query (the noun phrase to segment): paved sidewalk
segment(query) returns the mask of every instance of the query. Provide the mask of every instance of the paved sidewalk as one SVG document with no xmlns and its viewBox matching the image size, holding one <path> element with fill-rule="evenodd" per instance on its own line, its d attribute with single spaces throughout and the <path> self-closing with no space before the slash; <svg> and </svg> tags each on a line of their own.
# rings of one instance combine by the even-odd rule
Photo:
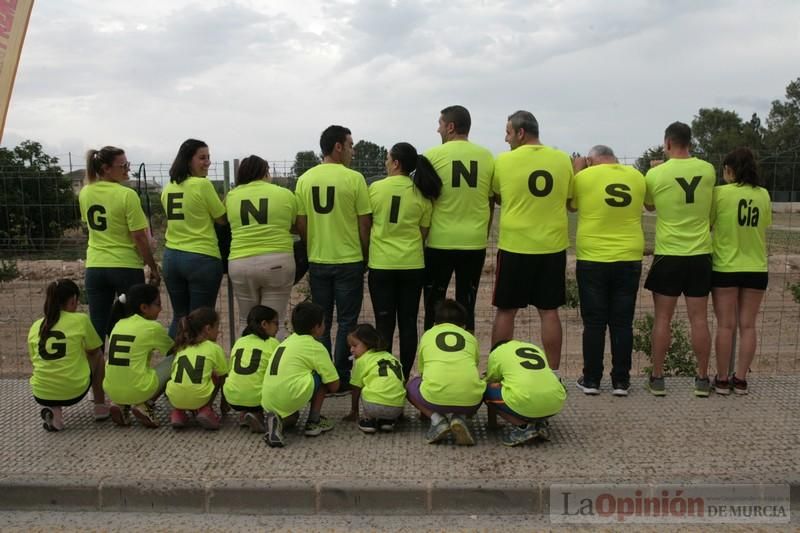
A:
<svg viewBox="0 0 800 533">
<path fill-rule="evenodd" d="M 423 437 L 428 424 L 420 422 L 409 405 L 406 419 L 393 434 L 363 435 L 353 423 L 339 422 L 334 430 L 314 439 L 302 436 L 302 427 L 287 431 L 287 448 L 267 449 L 260 437 L 238 427 L 232 414 L 226 417 L 221 431 L 211 432 L 196 428 L 176 431 L 167 426 L 169 409 L 164 397 L 158 401 L 157 412 L 164 427 L 152 431 L 137 425 L 119 429 L 110 422 L 95 423 L 91 417 L 91 404 L 87 401 L 66 410 L 66 429 L 56 434 L 44 431 L 25 380 L 0 380 L 0 421 L 0 509 L 73 509 L 294 513 L 344 512 L 385 513 L 401 512 L 438 513 L 504 512 L 547 514 L 550 483 L 786 483 L 792 485 L 792 504 L 797 516 L 800 508 L 800 376 L 752 378 L 750 396 L 693 398 L 691 378 L 667 378 L 668 396 L 656 399 L 644 390 L 642 379 L 634 380 L 629 398 L 614 398 L 607 389 L 599 397 L 586 397 L 570 382 L 566 409 L 551 421 L 552 441 L 512 448 L 500 444 L 501 431 L 486 432 L 484 407 L 470 423 L 478 445 L 460 448 L 450 443 L 427 445 Z M 348 412 L 350 398 L 328 398 L 322 412 L 335 420 Z"/>
</svg>

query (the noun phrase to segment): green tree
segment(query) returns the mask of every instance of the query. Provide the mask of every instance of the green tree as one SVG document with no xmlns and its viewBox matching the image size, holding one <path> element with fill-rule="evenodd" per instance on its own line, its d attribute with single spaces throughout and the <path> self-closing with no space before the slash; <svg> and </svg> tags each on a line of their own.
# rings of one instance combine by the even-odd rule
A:
<svg viewBox="0 0 800 533">
<path fill-rule="evenodd" d="M 760 162 L 762 170 L 765 175 L 767 186 L 771 191 L 796 191 L 800 185 L 800 177 L 797 164 L 800 157 L 800 78 L 790 82 L 786 89 L 786 101 L 774 100 L 766 120 L 766 130 L 764 136 L 766 148 Z M 792 199 L 784 192 L 782 196 L 774 196 L 774 200 L 786 201 Z"/>
<path fill-rule="evenodd" d="M 77 227 L 80 220 L 76 196 L 68 179 L 64 177 L 57 158 L 44 153 L 40 143 L 27 140 L 11 150 L 0 147 L 0 181 L 3 185 L 0 191 L 0 205 L 6 215 L 0 216 L 0 248 L 17 250 L 39 250 L 50 246 L 69 228 Z"/>
<path fill-rule="evenodd" d="M 646 174 L 651 167 L 651 161 L 656 160 L 664 160 L 666 156 L 662 145 L 658 145 L 647 149 L 642 156 L 637 159 L 634 165 L 642 174 Z"/>
<path fill-rule="evenodd" d="M 734 148 L 744 144 L 744 127 L 742 119 L 736 112 L 717 108 L 701 108 L 691 123 L 693 137 L 696 144 L 695 154 L 717 166 L 721 163 L 722 158 Z"/>
<path fill-rule="evenodd" d="M 385 176 L 385 164 L 387 153 L 386 148 L 366 140 L 360 140 L 354 147 L 354 155 L 350 167 L 367 177 L 378 175 Z"/>
<path fill-rule="evenodd" d="M 297 152 L 292 168 L 292 172 L 295 177 L 299 177 L 308 170 L 321 163 L 321 158 L 312 151 L 308 151 L 301 151 Z"/>
</svg>

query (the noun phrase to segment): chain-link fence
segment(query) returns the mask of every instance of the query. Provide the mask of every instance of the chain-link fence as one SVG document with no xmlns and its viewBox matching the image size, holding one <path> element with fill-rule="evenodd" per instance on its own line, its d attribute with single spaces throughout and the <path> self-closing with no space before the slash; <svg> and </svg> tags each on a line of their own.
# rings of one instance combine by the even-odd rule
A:
<svg viewBox="0 0 800 533">
<path fill-rule="evenodd" d="M 0 169 L 0 377 L 25 377 L 31 372 L 26 343 L 29 326 L 41 316 L 45 287 L 52 280 L 63 277 L 70 278 L 83 285 L 87 236 L 80 223 L 77 196 L 83 181 L 83 172 L 79 169 L 65 175 L 44 175 Z M 800 233 L 800 203 L 792 204 L 788 200 L 799 200 L 800 166 L 797 159 L 762 162 L 765 178 L 774 200 L 773 226 L 768 230 L 770 281 L 758 323 L 760 337 L 753 371 L 766 374 L 783 374 L 800 372 Z M 562 370 L 565 375 L 578 375 L 582 368 L 581 345 L 582 326 L 577 305 L 574 249 L 576 217 L 570 214 L 570 240 L 572 245 L 568 252 L 568 301 L 573 305 L 560 309 L 564 333 Z M 158 244 L 156 259 L 162 258 L 165 221 L 159 198 L 161 188 L 168 180 L 169 164 L 148 164 L 138 170 L 134 167 L 129 185 L 139 191 Z M 488 353 L 494 309 L 491 305 L 497 241 L 496 214 L 476 307 L 476 335 L 481 344 L 484 357 Z M 217 306 L 222 318 L 220 343 L 227 349 L 235 336 L 236 310 L 226 278 L 222 283 Z M 528 308 L 518 314 L 516 336 L 539 343 L 541 338 L 538 313 Z M 208 175 L 222 196 L 234 182 L 235 161 L 212 165 Z M 274 183 L 293 189 L 296 182 L 291 161 L 269 161 Z M 651 261 L 656 219 L 654 214 L 644 214 L 643 219 L 646 241 L 642 283 Z M 649 291 L 639 290 L 636 315 L 639 319 L 654 310 Z M 309 296 L 308 284 L 303 280 L 294 288 L 291 306 Z M 368 291 L 365 283 L 361 321 L 372 322 L 373 316 Z M 163 310 L 159 320 L 167 326 L 172 315 L 166 291 L 162 285 Z M 386 171 L 377 163 L 374 168 L 360 169 L 369 182 L 382 177 Z M 642 372 L 650 364 L 643 353 L 636 353 L 633 372 Z M 677 310 L 676 319 L 688 323 L 682 303 Z M 715 327 L 712 308 L 709 304 L 709 318 L 713 333 Z M 417 325 L 422 332 L 422 310 Z M 88 311 L 84 299 L 80 311 Z"/>
</svg>

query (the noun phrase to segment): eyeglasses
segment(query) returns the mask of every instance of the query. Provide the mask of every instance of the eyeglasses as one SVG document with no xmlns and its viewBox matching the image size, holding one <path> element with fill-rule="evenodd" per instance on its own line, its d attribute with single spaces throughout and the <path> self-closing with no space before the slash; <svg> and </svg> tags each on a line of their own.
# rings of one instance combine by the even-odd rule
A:
<svg viewBox="0 0 800 533">
<path fill-rule="evenodd" d="M 130 170 L 131 165 L 130 162 L 127 162 L 121 165 L 113 165 L 116 167 L 123 168 L 127 170 Z"/>
</svg>

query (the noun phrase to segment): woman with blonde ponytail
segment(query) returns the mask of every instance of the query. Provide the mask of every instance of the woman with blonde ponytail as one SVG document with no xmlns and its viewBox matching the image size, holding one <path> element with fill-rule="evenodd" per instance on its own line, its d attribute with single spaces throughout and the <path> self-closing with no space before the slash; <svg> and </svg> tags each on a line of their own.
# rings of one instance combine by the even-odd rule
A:
<svg viewBox="0 0 800 533">
<path fill-rule="evenodd" d="M 160 275 L 150 247 L 149 227 L 138 196 L 134 190 L 121 184 L 128 179 L 130 165 L 123 150 L 109 145 L 99 150 L 88 150 L 86 157 L 86 183 L 79 194 L 81 217 L 88 228 L 88 241 L 85 283 L 89 306 L 89 314 L 95 329 L 102 341 L 110 330 L 108 320 L 111 308 L 116 296 L 125 292 L 131 286 L 145 281 L 143 265 L 147 264 L 150 271 L 150 282 L 157 285 L 160 281 Z"/>
<path fill-rule="evenodd" d="M 96 421 L 109 418 L 109 409 L 106 404 L 102 386 L 104 372 L 101 341 L 86 314 L 77 312 L 80 291 L 77 285 L 69 279 L 60 279 L 47 285 L 44 307 L 44 317 L 33 323 L 28 334 L 28 349 L 33 368 L 33 373 L 30 382 L 34 398 L 42 407 L 41 412 L 44 430 L 57 431 L 64 429 L 62 408 L 76 404 L 82 400 L 91 386 L 94 396 L 94 414 Z"/>
</svg>

